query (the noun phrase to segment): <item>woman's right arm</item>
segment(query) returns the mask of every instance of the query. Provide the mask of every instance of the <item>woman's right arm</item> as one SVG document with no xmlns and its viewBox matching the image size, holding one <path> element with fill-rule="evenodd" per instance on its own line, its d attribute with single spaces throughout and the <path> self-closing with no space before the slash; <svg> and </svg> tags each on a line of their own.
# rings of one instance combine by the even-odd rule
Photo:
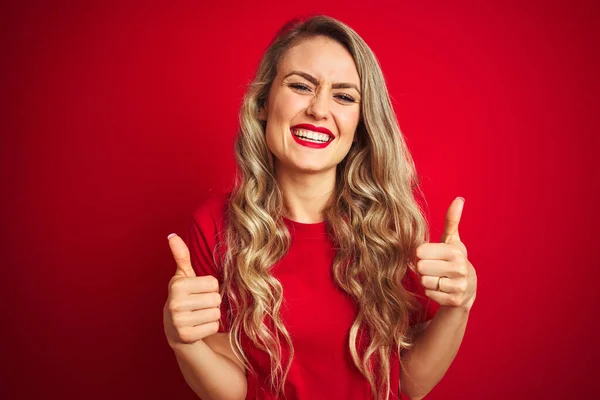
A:
<svg viewBox="0 0 600 400">
<path fill-rule="evenodd" d="M 167 340 L 174 352 L 185 380 L 192 390 L 203 400 L 244 400 L 247 393 L 247 382 L 245 368 L 232 351 L 227 333 L 218 333 L 221 301 L 218 280 L 212 276 L 196 276 L 190 260 L 189 250 L 181 238 L 175 235 L 169 238 L 169 244 L 177 265 L 176 273 L 169 283 L 169 295 L 163 310 L 163 322 Z"/>
<path fill-rule="evenodd" d="M 247 381 L 244 367 L 237 359 L 231 350 L 227 333 L 218 333 L 191 344 L 176 345 L 172 347 L 185 380 L 190 387 L 202 400 L 246 399 Z M 222 354 L 229 351 L 230 357 Z"/>
</svg>

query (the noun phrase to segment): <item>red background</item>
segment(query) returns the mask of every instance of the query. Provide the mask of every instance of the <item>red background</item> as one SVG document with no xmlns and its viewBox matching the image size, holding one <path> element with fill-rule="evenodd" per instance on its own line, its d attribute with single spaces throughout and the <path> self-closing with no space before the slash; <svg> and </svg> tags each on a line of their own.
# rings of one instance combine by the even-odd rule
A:
<svg viewBox="0 0 600 400">
<path fill-rule="evenodd" d="M 433 240 L 439 241 L 447 208 L 455 196 L 466 197 L 460 232 L 479 277 L 478 294 L 461 350 L 449 371 L 427 399 L 591 399 L 600 396 L 595 372 L 600 355 L 595 327 L 598 292 L 597 228 L 598 70 L 598 9 L 581 2 L 500 2 L 496 4 L 453 2 L 308 2 L 283 6 L 276 2 L 138 2 L 5 2 L 1 11 L 2 62 L 1 169 L 3 190 L 2 257 L 2 312 L 0 396 L 5 399 L 53 398 L 74 399 L 194 399 L 163 336 L 162 315 L 168 281 L 176 269 L 165 239 L 170 232 L 183 232 L 194 208 L 212 192 L 231 184 L 234 169 L 232 145 L 242 93 L 273 34 L 289 18 L 308 13 L 326 13 L 347 23 L 365 39 L 380 59 L 398 116 L 421 175 L 428 202 Z"/>
</svg>

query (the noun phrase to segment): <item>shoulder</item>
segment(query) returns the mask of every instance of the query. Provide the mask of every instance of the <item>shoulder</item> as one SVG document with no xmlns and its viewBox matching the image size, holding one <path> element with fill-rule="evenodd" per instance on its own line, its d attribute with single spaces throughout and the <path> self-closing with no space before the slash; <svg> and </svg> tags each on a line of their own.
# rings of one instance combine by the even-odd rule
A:
<svg viewBox="0 0 600 400">
<path fill-rule="evenodd" d="M 217 218 L 223 217 L 226 213 L 229 201 L 230 193 L 226 192 L 219 192 L 217 193 L 213 193 L 211 194 L 197 206 L 192 215 L 194 219 L 199 220 L 210 218 L 219 217 Z"/>
<path fill-rule="evenodd" d="M 212 194 L 202 201 L 199 205 L 193 212 L 187 233 L 186 240 L 190 253 L 192 264 L 198 275 L 212 275 L 216 276 L 219 268 L 219 261 L 223 256 L 225 249 L 226 211 L 227 211 L 229 195 L 228 193 Z"/>
<path fill-rule="evenodd" d="M 195 208 L 192 214 L 193 223 L 204 231 L 211 230 L 218 232 L 223 230 L 225 226 L 226 217 L 229 201 L 230 193 L 222 193 L 220 192 L 211 194 Z"/>
</svg>

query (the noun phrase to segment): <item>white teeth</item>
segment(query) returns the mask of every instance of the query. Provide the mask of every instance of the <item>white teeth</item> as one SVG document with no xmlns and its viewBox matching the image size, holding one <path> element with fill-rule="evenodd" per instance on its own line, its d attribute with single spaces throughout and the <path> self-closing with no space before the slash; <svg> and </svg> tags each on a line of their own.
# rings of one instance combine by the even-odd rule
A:
<svg viewBox="0 0 600 400">
<path fill-rule="evenodd" d="M 310 139 L 322 142 L 326 142 L 330 141 L 331 137 L 329 135 L 322 133 L 301 129 L 295 129 L 293 133 L 296 136 Z"/>
</svg>

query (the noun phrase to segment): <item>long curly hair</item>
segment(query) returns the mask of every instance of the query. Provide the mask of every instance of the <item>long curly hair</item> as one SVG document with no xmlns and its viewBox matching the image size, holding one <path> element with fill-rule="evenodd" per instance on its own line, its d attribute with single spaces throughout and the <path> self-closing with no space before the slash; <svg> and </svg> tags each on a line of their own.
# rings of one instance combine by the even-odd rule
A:
<svg viewBox="0 0 600 400">
<path fill-rule="evenodd" d="M 286 24 L 278 33 L 262 57 L 254 78 L 246 90 L 239 116 L 240 127 L 235 142 L 236 176 L 229 200 L 221 292 L 235 312 L 227 316 L 230 328 L 230 343 L 235 353 L 252 374 L 253 370 L 242 348 L 241 336 L 244 332 L 256 347 L 268 353 L 271 361 L 270 389 L 281 395 L 294 354 L 294 346 L 280 315 L 283 298 L 282 284 L 270 273 L 270 268 L 286 255 L 291 245 L 291 236 L 283 220 L 284 210 L 282 193 L 275 176 L 273 156 L 268 147 L 265 136 L 265 123 L 259 119 L 259 110 L 264 104 L 277 73 L 278 64 L 285 52 L 305 39 L 323 36 L 337 41 L 349 51 L 355 62 L 361 82 L 361 116 L 356 133 L 356 141 L 345 158 L 337 165 L 335 189 L 323 211 L 330 235 L 337 249 L 333 264 L 335 283 L 356 301 L 358 312 L 350 331 L 348 346 L 355 365 L 369 382 L 374 399 L 388 399 L 390 390 L 390 355 L 412 347 L 413 340 L 409 328 L 409 314 L 420 310 L 414 296 L 403 287 L 401 281 L 409 268 L 415 270 L 417 246 L 430 239 L 426 218 L 414 191 L 424 197 L 419 185 L 414 163 L 399 127 L 389 96 L 382 71 L 373 52 L 356 32 L 338 20 L 319 14 L 304 20 L 296 19 Z M 362 352 L 357 344 L 363 331 L 370 340 Z M 286 346 L 289 352 L 288 360 L 283 355 L 281 346 Z"/>
</svg>

